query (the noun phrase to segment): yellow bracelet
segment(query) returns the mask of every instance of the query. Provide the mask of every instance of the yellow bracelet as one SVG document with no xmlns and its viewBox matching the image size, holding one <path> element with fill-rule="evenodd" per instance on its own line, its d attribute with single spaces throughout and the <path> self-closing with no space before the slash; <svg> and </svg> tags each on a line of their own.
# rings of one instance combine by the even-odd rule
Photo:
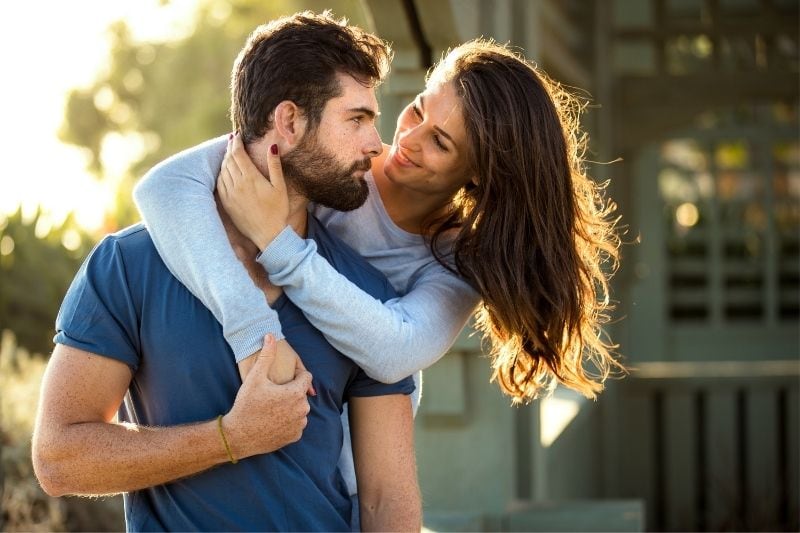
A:
<svg viewBox="0 0 800 533">
<path fill-rule="evenodd" d="M 223 415 L 219 415 L 217 419 L 217 423 L 220 435 L 226 451 L 230 460 L 231 464 L 236 464 L 238 461 L 233 455 L 230 447 L 222 427 L 222 421 Z"/>
</svg>

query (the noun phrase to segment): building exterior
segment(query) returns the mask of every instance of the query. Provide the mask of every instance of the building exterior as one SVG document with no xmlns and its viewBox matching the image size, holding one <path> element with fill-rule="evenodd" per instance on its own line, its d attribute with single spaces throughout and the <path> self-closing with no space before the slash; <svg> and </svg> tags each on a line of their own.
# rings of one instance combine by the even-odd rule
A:
<svg viewBox="0 0 800 533">
<path fill-rule="evenodd" d="M 491 371 L 477 340 L 466 332 L 449 354 L 425 373 L 424 399 L 417 420 L 418 461 L 428 526 L 435 529 L 488 530 L 737 530 L 798 528 L 800 321 L 800 141 L 798 137 L 798 6 L 797 0 L 361 0 L 359 15 L 381 36 L 395 43 L 393 72 L 381 91 L 383 139 L 391 139 L 398 111 L 422 88 L 426 70 L 449 47 L 479 35 L 514 44 L 559 82 L 588 91 L 594 104 L 586 118 L 593 161 L 590 172 L 596 179 L 607 180 L 628 231 L 622 266 L 613 283 L 619 319 L 609 330 L 632 370 L 629 377 L 611 384 L 596 404 L 564 391 L 528 406 L 513 407 L 488 380 Z"/>
</svg>

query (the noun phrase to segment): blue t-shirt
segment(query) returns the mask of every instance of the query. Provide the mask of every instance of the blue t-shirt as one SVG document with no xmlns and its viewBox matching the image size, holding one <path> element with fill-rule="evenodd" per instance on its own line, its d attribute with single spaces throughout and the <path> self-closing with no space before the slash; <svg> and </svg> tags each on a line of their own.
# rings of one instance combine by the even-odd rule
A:
<svg viewBox="0 0 800 533">
<path fill-rule="evenodd" d="M 148 426 L 168 426 L 210 420 L 230 410 L 241 383 L 234 357 L 214 316 L 166 269 L 143 225 L 136 225 L 105 238 L 82 265 L 65 298 L 57 318 L 55 342 L 121 361 L 131 367 L 133 375 L 126 401 L 120 411 L 120 419 Z M 337 465 L 342 445 L 343 432 L 340 417 L 343 403 L 351 397 L 412 393 L 414 386 L 410 378 L 389 386 L 370 379 L 355 363 L 334 349 L 284 294 L 275 303 L 285 336 L 312 374 L 317 396 L 308 398 L 312 408 L 301 440 L 274 452 L 215 467 L 200 474 L 124 495 L 128 530 L 218 530 L 350 530 L 351 501 Z M 396 294 L 383 275 L 323 228 L 313 217 L 309 216 L 308 233 L 316 242 L 320 254 L 351 281 L 376 298 L 386 301 Z"/>
</svg>

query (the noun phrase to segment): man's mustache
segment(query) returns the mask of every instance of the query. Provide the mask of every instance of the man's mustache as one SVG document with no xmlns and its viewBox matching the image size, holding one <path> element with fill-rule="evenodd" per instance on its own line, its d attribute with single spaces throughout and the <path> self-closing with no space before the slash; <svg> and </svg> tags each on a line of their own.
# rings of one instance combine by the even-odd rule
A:
<svg viewBox="0 0 800 533">
<path fill-rule="evenodd" d="M 371 170 L 371 158 L 366 158 L 353 164 L 348 171 L 349 175 L 357 171 L 363 171 L 365 172 Z"/>
</svg>

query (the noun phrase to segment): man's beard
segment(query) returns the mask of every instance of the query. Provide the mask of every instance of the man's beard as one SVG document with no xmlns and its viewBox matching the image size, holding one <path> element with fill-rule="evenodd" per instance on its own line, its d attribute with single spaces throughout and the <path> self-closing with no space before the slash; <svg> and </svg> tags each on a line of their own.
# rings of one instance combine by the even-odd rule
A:
<svg viewBox="0 0 800 533">
<path fill-rule="evenodd" d="M 282 167 L 287 181 L 301 194 L 309 200 L 326 207 L 341 211 L 351 211 L 363 205 L 369 194 L 368 186 L 364 178 L 354 178 L 353 173 L 357 171 L 366 171 L 370 169 L 371 163 L 369 157 L 345 167 L 328 151 L 319 142 L 315 132 L 307 132 L 296 148 L 281 158 Z"/>
</svg>

